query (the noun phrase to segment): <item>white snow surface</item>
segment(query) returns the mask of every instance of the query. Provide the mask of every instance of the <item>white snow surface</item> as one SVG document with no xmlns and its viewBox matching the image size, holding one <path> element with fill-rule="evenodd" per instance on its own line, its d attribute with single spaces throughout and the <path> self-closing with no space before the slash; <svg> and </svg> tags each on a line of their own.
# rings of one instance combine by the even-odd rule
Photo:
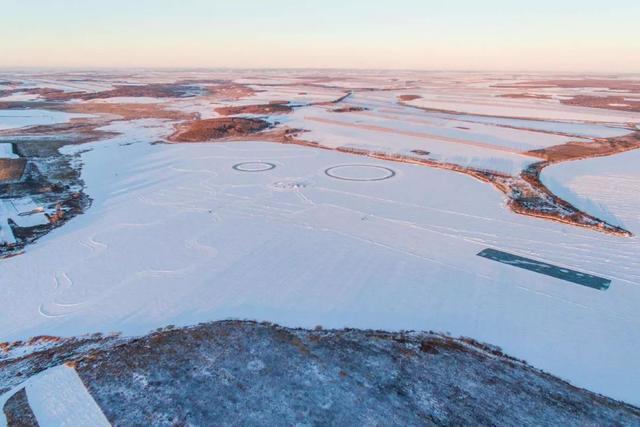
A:
<svg viewBox="0 0 640 427">
<path fill-rule="evenodd" d="M 11 396 L 24 387 L 26 391 L 28 403 L 38 423 L 42 427 L 64 426 L 75 427 L 90 427 L 111 426 L 101 409 L 91 395 L 74 368 L 64 365 L 60 365 L 49 369 L 32 376 L 23 383 L 17 386 L 0 396 L 0 409 Z M 4 413 L 0 410 L 0 426 L 6 426 L 7 422 Z"/>
<path fill-rule="evenodd" d="M 91 117 L 88 115 L 62 112 L 36 109 L 21 109 L 19 110 L 0 110 L 0 130 L 39 125 L 48 125 L 67 122 L 73 118 Z"/>
<path fill-rule="evenodd" d="M 71 336 L 100 331 L 138 335 L 168 324 L 183 325 L 229 318 L 267 320 L 288 326 L 431 330 L 466 336 L 501 346 L 506 352 L 583 387 L 640 405 L 640 364 L 634 355 L 639 353 L 640 247 L 638 239 L 617 237 L 511 213 L 504 206 L 502 195 L 489 186 L 465 175 L 415 165 L 378 161 L 336 152 L 261 142 L 169 145 L 148 145 L 170 129 L 159 122 L 143 120 L 111 127 L 127 134 L 107 141 L 63 148 L 68 152 L 92 149 L 81 154 L 86 192 L 95 200 L 90 210 L 34 243 L 25 255 L 3 260 L 0 275 L 0 342 L 45 334 Z M 611 288 L 603 292 L 480 258 L 476 254 L 487 246 L 612 279 Z M 327 168 L 355 163 L 391 167 L 397 174 L 388 180 L 370 182 L 343 181 L 324 175 Z M 270 162 L 277 168 L 264 172 L 243 172 L 232 169 L 240 162 Z"/>
<path fill-rule="evenodd" d="M 541 175 L 542 182 L 554 192 L 580 209 L 616 224 L 622 226 L 640 236 L 640 150 L 635 150 L 607 157 L 601 157 L 579 161 L 561 163 L 544 169 Z"/>
<path fill-rule="evenodd" d="M 44 427 L 49 426 L 89 427 L 110 426 L 110 424 L 74 369 L 65 365 L 49 369 L 30 380 L 26 387 L 27 398 L 34 414 L 40 426 Z"/>
<path fill-rule="evenodd" d="M 13 152 L 13 147 L 11 143 L 0 143 L 0 158 L 12 159 L 16 159 L 20 157 L 19 156 Z"/>
<path fill-rule="evenodd" d="M 480 91 L 476 94 L 471 93 L 466 88 L 458 93 L 453 88 L 447 88 L 437 95 L 432 91 L 427 92 L 413 91 L 419 95 L 423 95 L 423 98 L 410 101 L 407 104 L 429 108 L 462 112 L 463 113 L 551 120 L 578 120 L 599 123 L 616 123 L 621 124 L 637 121 L 639 117 L 638 113 L 622 111 L 607 110 L 577 106 L 564 105 L 555 100 L 543 100 L 495 98 L 495 91 Z"/>
</svg>

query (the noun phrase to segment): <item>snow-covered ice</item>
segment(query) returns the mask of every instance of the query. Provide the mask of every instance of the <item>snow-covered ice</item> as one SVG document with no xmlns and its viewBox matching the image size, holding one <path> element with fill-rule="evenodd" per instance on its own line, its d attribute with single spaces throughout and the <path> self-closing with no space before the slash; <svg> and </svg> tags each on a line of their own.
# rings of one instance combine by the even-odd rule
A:
<svg viewBox="0 0 640 427">
<path fill-rule="evenodd" d="M 14 153 L 12 144 L 10 143 L 0 143 L 0 160 L 1 158 L 12 159 L 16 159 L 20 157 L 18 155 Z"/>
<path fill-rule="evenodd" d="M 17 388 L 25 387 L 30 408 L 35 416 L 39 425 L 44 427 L 57 426 L 79 427 L 84 426 L 89 427 L 110 426 L 110 424 L 74 369 L 65 365 L 61 365 L 46 370 L 30 378 Z M 17 390 L 11 390 L 0 397 L 0 406 Z M 0 425 L 6 425 L 4 414 L 0 413 Z"/>
<path fill-rule="evenodd" d="M 94 204 L 85 214 L 39 240 L 26 255 L 3 260 L 0 282 L 5 284 L 0 302 L 0 340 L 12 340 L 41 334 L 74 335 L 97 331 L 139 334 L 167 324 L 185 325 L 213 319 L 248 318 L 273 321 L 290 326 L 352 327 L 390 329 L 431 329 L 467 336 L 504 347 L 506 352 L 581 386 L 638 404 L 640 372 L 632 355 L 640 351 L 638 304 L 640 300 L 640 246 L 636 238 L 625 239 L 514 214 L 503 208 L 501 193 L 465 175 L 407 164 L 391 164 L 335 152 L 260 142 L 183 145 L 148 145 L 165 127 L 142 120 L 127 136 L 64 150 L 91 150 L 82 154 L 84 179 Z M 612 279 L 611 288 L 604 293 L 482 259 L 475 254 L 487 246 Z M 333 179 L 324 173 L 328 167 L 354 163 L 390 167 L 397 175 L 383 181 L 361 182 Z M 232 169 L 235 164 L 249 161 L 274 163 L 277 167 L 264 172 L 247 173 Z M 301 185 L 281 186 L 281 182 L 305 182 Z"/>
<path fill-rule="evenodd" d="M 0 341 L 22 340 L 38 335 L 73 336 L 87 333 L 120 331 L 127 335 L 145 334 L 155 328 L 231 318 L 266 320 L 288 326 L 431 330 L 469 337 L 502 347 L 504 351 L 581 387 L 640 405 L 640 366 L 635 355 L 640 353 L 640 242 L 638 152 L 566 163 L 544 169 L 542 180 L 551 190 L 583 210 L 630 229 L 637 236 L 625 238 L 510 212 L 503 195 L 488 184 L 459 173 L 412 164 L 384 161 L 337 151 L 256 141 L 201 144 L 149 144 L 173 133 L 172 123 L 156 120 L 118 121 L 102 129 L 123 134 L 105 141 L 62 147 L 62 153 L 77 154 L 91 208 L 30 245 L 24 255 L 0 260 Z M 290 114 L 267 117 L 269 121 L 304 130 L 297 137 L 331 148 L 351 148 L 411 156 L 516 175 L 541 158 L 530 152 L 571 141 L 626 135 L 637 114 L 563 105 L 557 101 L 565 92 L 546 90 L 554 99 L 530 100 L 496 98 L 496 91 L 483 76 L 459 74 L 452 85 L 452 75 L 405 72 L 406 89 L 383 73 L 344 72 L 343 76 L 294 87 L 302 78 L 271 74 L 238 78 L 235 72 L 222 70 L 215 78 L 232 78 L 260 90 L 253 96 L 223 105 L 248 105 L 283 99 L 304 105 Z M 611 280 L 608 290 L 599 291 L 476 256 L 486 247 Z M 12 242 L 7 218 L 25 227 L 46 221 L 45 211 L 28 198 L 0 201 L 0 241 Z M 63 122 L 80 115 L 36 110 L 0 110 L 0 129 Z M 165 106 L 211 118 L 223 100 L 194 97 L 161 102 Z M 338 99 L 349 88 L 383 87 L 386 91 L 364 90 L 353 94 L 339 106 L 362 107 L 364 111 L 335 112 L 336 105 L 307 105 Z M 129 83 L 176 81 L 176 76 L 161 71 L 142 74 Z M 397 95 L 414 93 L 425 96 L 408 106 L 397 103 Z M 105 90 L 111 83 L 77 82 L 87 90 Z M 183 72 L 179 78 L 211 78 L 206 72 Z M 467 114 L 424 111 L 414 106 L 449 109 Z M 43 84 L 45 77 L 24 78 L 24 84 Z M 126 98 L 99 102 L 148 101 L 152 99 Z M 486 117 L 481 114 L 498 114 L 521 118 Z M 57 87 L 78 91 L 62 80 Z M 1 144 L 0 157 L 12 155 Z"/>
<path fill-rule="evenodd" d="M 26 109 L 22 110 L 0 110 L 0 130 L 29 126 L 42 125 L 47 125 L 67 122 L 73 118 L 78 118 L 89 117 L 88 115 L 69 113 L 54 111 L 34 109 Z"/>
<path fill-rule="evenodd" d="M 608 157 L 602 157 L 578 161 L 563 163 L 544 169 L 541 178 L 542 182 L 556 194 L 581 209 L 616 224 L 620 224 L 638 236 L 640 232 L 640 151 L 636 150 L 623 153 Z"/>
</svg>

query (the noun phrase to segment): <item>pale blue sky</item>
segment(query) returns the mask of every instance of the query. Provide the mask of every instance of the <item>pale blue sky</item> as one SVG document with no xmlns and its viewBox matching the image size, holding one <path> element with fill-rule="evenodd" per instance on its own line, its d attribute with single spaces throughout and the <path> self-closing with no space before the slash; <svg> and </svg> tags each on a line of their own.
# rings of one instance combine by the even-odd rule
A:
<svg viewBox="0 0 640 427">
<path fill-rule="evenodd" d="M 521 1 L 491 0 L 377 0 L 270 0 L 207 1 L 203 0 L 2 0 L 0 10 L 0 67 L 42 66 L 97 67 L 125 66 L 200 67 L 323 67 L 603 71 L 640 72 L 640 0 L 554 0 Z"/>
</svg>

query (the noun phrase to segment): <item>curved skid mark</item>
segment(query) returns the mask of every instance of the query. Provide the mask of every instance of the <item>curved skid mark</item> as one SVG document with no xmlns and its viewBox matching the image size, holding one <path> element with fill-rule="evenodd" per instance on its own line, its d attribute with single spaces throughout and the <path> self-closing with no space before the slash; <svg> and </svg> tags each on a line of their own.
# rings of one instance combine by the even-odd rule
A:
<svg viewBox="0 0 640 427">
<path fill-rule="evenodd" d="M 65 317 L 69 315 L 67 314 L 51 314 L 46 312 L 44 308 L 44 304 L 40 304 L 38 308 L 38 311 L 40 315 L 46 318 L 56 318 Z"/>
<path fill-rule="evenodd" d="M 72 281 L 69 277 L 66 272 L 61 272 L 59 273 L 55 273 L 54 276 L 54 290 L 58 290 L 62 288 L 67 289 L 71 288 L 73 286 L 73 282 Z"/>
<path fill-rule="evenodd" d="M 65 308 L 68 307 L 74 307 L 86 304 L 86 302 L 70 303 L 58 302 L 54 300 L 54 301 L 52 304 L 56 306 Z"/>
<path fill-rule="evenodd" d="M 170 276 L 172 275 L 174 276 L 183 274 L 189 272 L 192 268 L 190 266 L 182 268 L 173 270 L 151 269 L 147 269 L 139 271 L 133 274 L 133 276 L 156 277 Z"/>
<path fill-rule="evenodd" d="M 91 246 L 95 249 L 100 249 L 98 248 L 107 249 L 108 247 L 108 245 L 104 243 L 100 242 L 95 239 L 95 235 L 91 237 L 88 239 L 87 244 Z"/>
</svg>

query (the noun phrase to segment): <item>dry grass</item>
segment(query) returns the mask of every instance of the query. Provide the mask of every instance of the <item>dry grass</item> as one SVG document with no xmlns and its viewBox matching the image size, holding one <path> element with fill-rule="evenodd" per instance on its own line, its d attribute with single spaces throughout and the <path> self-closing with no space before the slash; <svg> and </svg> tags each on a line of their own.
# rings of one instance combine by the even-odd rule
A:
<svg viewBox="0 0 640 427">
<path fill-rule="evenodd" d="M 260 132 L 269 128 L 270 124 L 264 120 L 243 118 L 214 118 L 216 119 L 198 120 L 192 121 L 181 124 L 176 127 L 176 132 L 168 138 L 174 142 L 203 142 L 228 138 L 235 138 L 242 137 Z"/>
<path fill-rule="evenodd" d="M 561 103 L 567 105 L 614 110 L 633 112 L 640 112 L 640 100 L 629 100 L 622 96 L 601 96 L 580 95 L 572 97 L 571 99 L 562 99 Z"/>
<path fill-rule="evenodd" d="M 187 120 L 196 118 L 193 113 L 184 113 L 179 111 L 166 109 L 163 105 L 157 104 L 121 103 L 79 103 L 77 104 L 66 104 L 64 110 L 70 112 L 88 114 L 103 114 L 116 115 L 121 117 L 125 120 L 150 119 Z"/>
<path fill-rule="evenodd" d="M 527 93 L 510 93 L 508 94 L 504 94 L 498 95 L 498 97 L 516 99 L 551 99 L 550 95 L 541 94 Z"/>
<path fill-rule="evenodd" d="M 414 95 L 408 94 L 406 95 L 400 95 L 398 96 L 398 100 L 403 101 L 410 101 L 423 98 L 419 95 Z"/>
<path fill-rule="evenodd" d="M 19 159 L 0 159 L 0 183 L 5 182 L 17 181 L 21 178 L 25 168 L 26 164 L 26 159 L 21 158 Z"/>
<path fill-rule="evenodd" d="M 293 108 L 288 105 L 276 103 L 270 103 L 268 104 L 249 105 L 241 106 L 230 106 L 217 108 L 215 111 L 221 115 L 228 116 L 242 114 L 255 114 L 259 115 L 282 114 L 286 114 L 292 112 Z"/>
<path fill-rule="evenodd" d="M 501 84 L 492 86 L 498 88 L 562 88 L 567 89 L 590 88 L 605 88 L 609 90 L 622 90 L 634 93 L 640 93 L 640 81 L 615 79 L 605 79 L 583 78 L 581 79 L 562 79 L 540 80 L 528 81 L 509 84 Z"/>
<path fill-rule="evenodd" d="M 554 163 L 564 161 L 581 159 L 595 157 L 607 156 L 622 152 L 640 148 L 640 132 L 635 132 L 631 134 L 617 138 L 601 139 L 586 142 L 572 141 L 565 144 L 553 146 L 542 149 L 529 151 L 528 153 L 542 158 Z"/>
</svg>

